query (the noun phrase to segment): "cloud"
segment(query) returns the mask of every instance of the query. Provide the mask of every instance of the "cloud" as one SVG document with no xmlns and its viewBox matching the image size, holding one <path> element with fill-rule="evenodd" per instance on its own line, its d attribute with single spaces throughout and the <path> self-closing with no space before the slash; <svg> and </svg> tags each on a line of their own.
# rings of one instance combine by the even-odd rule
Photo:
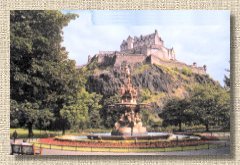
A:
<svg viewBox="0 0 240 165">
<path fill-rule="evenodd" d="M 79 14 L 79 18 L 69 23 L 69 24 L 64 30 L 64 40 L 63 44 L 69 53 L 69 58 L 76 60 L 77 64 L 81 65 L 86 63 L 88 55 L 94 55 L 100 50 L 119 50 L 119 47 L 123 39 L 127 39 L 128 35 L 135 36 L 145 35 L 153 32 L 156 28 L 159 34 L 164 41 L 166 48 L 174 47 L 177 59 L 185 62 L 189 65 L 196 61 L 199 66 L 206 64 L 208 67 L 208 74 L 223 84 L 223 80 L 226 68 L 229 68 L 230 54 L 230 16 L 229 11 L 196 11 L 192 10 L 180 11 L 152 11 L 70 11 Z M 62 11 L 65 13 L 69 11 Z"/>
</svg>

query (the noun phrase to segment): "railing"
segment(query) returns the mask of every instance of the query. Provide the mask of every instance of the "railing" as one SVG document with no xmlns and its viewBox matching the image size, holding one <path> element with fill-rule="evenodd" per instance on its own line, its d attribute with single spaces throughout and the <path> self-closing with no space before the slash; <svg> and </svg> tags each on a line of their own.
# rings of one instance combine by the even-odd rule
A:
<svg viewBox="0 0 240 165">
<path fill-rule="evenodd" d="M 39 143 L 35 142 L 34 144 L 36 147 L 47 149 L 64 150 L 71 151 L 75 151 L 94 152 L 165 152 L 180 151 L 197 150 L 210 149 L 214 149 L 222 147 L 226 147 L 230 145 L 229 144 L 228 142 L 214 143 L 209 143 L 198 145 L 179 146 L 163 148 L 155 147 L 111 147 L 82 147 L 77 145 L 75 146 L 58 145 L 54 144 L 47 144 Z"/>
</svg>

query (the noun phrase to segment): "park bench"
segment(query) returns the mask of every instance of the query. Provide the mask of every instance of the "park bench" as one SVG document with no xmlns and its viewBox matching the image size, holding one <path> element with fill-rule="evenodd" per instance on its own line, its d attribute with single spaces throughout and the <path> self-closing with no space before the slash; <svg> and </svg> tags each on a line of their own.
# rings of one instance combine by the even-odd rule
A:
<svg viewBox="0 0 240 165">
<path fill-rule="evenodd" d="M 31 145 L 15 144 L 11 144 L 11 154 L 13 155 L 17 154 L 18 155 L 41 155 L 41 150 L 42 152 L 41 148 L 38 149 L 33 146 L 35 145 Z"/>
</svg>

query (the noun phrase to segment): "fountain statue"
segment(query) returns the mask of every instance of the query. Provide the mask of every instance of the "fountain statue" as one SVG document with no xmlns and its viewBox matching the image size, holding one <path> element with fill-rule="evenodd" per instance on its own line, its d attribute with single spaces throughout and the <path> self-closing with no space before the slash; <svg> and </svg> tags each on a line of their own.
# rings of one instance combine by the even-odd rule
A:
<svg viewBox="0 0 240 165">
<path fill-rule="evenodd" d="M 137 101 L 137 89 L 133 87 L 131 80 L 131 74 L 130 69 L 127 65 L 124 69 L 124 76 L 125 80 L 123 85 L 120 89 L 121 101 L 120 103 L 116 103 L 113 107 L 118 109 L 120 110 L 121 108 L 121 113 L 122 113 L 119 119 L 115 124 L 115 125 L 111 134 L 114 135 L 120 135 L 127 136 L 132 135 L 130 136 L 142 135 L 146 135 L 147 133 L 146 127 L 143 127 L 143 126 L 140 113 L 140 106 L 145 104 L 138 104 Z"/>
</svg>

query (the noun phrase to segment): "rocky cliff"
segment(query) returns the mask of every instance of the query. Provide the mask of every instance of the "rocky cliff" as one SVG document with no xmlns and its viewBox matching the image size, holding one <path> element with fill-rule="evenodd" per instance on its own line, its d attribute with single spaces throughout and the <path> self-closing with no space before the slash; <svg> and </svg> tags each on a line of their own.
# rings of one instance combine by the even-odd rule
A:
<svg viewBox="0 0 240 165">
<path fill-rule="evenodd" d="M 139 94 L 138 102 L 153 103 L 158 106 L 161 107 L 166 100 L 171 97 L 180 97 L 182 98 L 188 95 L 188 91 L 194 84 L 199 83 L 208 83 L 219 84 L 207 75 L 202 75 L 191 72 L 191 70 L 187 69 L 183 70 L 179 70 L 176 68 L 172 68 L 164 66 L 149 64 L 138 64 L 131 67 L 132 82 L 134 86 L 138 88 L 138 96 Z M 95 92 L 101 94 L 106 98 L 114 95 L 118 93 L 121 86 L 123 84 L 124 78 L 122 70 L 119 68 L 114 68 L 113 66 L 101 67 L 96 66 L 91 68 L 91 74 L 88 74 L 86 78 L 87 79 L 86 88 L 89 92 Z"/>
</svg>

